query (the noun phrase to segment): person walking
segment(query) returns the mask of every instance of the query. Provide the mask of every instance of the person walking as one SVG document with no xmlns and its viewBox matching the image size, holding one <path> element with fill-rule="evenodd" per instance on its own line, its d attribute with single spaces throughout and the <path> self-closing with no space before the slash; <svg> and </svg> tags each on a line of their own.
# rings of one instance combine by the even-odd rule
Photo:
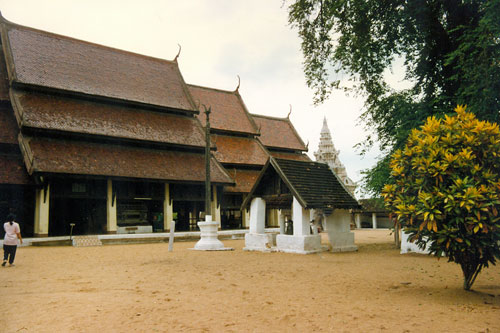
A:
<svg viewBox="0 0 500 333">
<path fill-rule="evenodd" d="M 2 266 L 5 266 L 8 260 L 10 266 L 14 266 L 14 261 L 17 248 L 17 242 L 18 238 L 22 245 L 23 241 L 21 236 L 19 224 L 15 222 L 16 216 L 13 214 L 9 214 L 7 217 L 7 222 L 4 223 L 5 236 L 3 244 L 4 256 Z"/>
</svg>

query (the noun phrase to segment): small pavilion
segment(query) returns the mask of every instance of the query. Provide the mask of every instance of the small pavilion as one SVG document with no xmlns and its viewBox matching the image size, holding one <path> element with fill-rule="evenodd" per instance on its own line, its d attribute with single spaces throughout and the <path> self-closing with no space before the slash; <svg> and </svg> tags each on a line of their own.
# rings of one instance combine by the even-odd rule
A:
<svg viewBox="0 0 500 333">
<path fill-rule="evenodd" d="M 332 249 L 335 252 L 354 251 L 358 249 L 354 244 L 354 234 L 350 230 L 350 214 L 349 209 L 356 209 L 360 207 L 357 201 L 327 165 L 322 163 L 307 161 L 288 160 L 270 157 L 260 174 L 252 190 L 243 202 L 242 209 L 250 209 L 250 230 L 245 236 L 245 250 L 268 251 L 274 250 L 285 252 L 307 254 L 321 251 L 321 236 L 315 232 L 311 233 L 311 222 L 316 219 L 322 219 L 325 223 Z M 272 235 L 264 233 L 266 208 L 279 209 L 280 234 L 276 238 L 276 244 L 274 244 Z M 293 233 L 285 234 L 285 221 L 293 225 Z"/>
</svg>

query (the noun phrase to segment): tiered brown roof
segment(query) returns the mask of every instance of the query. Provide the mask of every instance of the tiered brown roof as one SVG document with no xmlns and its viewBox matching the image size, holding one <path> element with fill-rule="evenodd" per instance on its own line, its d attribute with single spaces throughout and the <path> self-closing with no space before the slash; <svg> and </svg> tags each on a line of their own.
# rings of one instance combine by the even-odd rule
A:
<svg viewBox="0 0 500 333">
<path fill-rule="evenodd" d="M 288 118 L 278 118 L 252 114 L 254 120 L 260 130 L 260 135 L 259 139 L 267 148 L 278 148 L 290 150 L 307 151 L 307 149 L 297 132 Z"/>
<path fill-rule="evenodd" d="M 199 154 L 184 152 L 149 149 L 119 145 L 92 143 L 79 141 L 59 140 L 44 138 L 25 137 L 20 137 L 21 148 L 24 152 L 25 160 L 30 175 L 34 172 L 45 173 L 72 174 L 155 179 L 169 181 L 194 181 L 203 182 L 205 178 L 205 163 L 203 154 Z M 211 166 L 211 182 L 222 184 L 232 184 L 233 182 L 222 167 L 212 157 Z"/>
<path fill-rule="evenodd" d="M 17 139 L 18 133 L 18 127 L 13 113 L 9 105 L 3 102 L 0 106 L 0 143 L 7 144 L 12 144 L 17 145 L 18 141 Z"/>
<path fill-rule="evenodd" d="M 78 99 L 33 92 L 13 91 L 13 103 L 18 117 L 21 121 L 22 126 L 42 129 L 113 137 L 118 138 L 151 141 L 179 145 L 201 147 L 205 146 L 204 136 L 199 125 L 194 117 L 188 117 L 130 107 L 100 103 Z"/>
<path fill-rule="evenodd" d="M 225 192 L 234 193 L 246 193 L 250 192 L 258 177 L 260 173 L 260 170 L 253 170 L 237 169 L 228 169 L 228 174 L 235 180 L 236 186 L 225 187 Z"/>
<path fill-rule="evenodd" d="M 9 77 L 16 83 L 44 88 L 52 90 L 70 91 L 86 95 L 103 97 L 136 103 L 153 105 L 166 108 L 182 110 L 195 110 L 176 62 L 158 59 L 107 47 L 13 24 L 3 20 L 3 37 L 9 65 Z"/>
<path fill-rule="evenodd" d="M 296 153 L 282 152 L 270 151 L 271 156 L 276 158 L 303 161 L 311 161 L 311 160 L 308 155 L 307 155 L 303 153 Z"/>
<path fill-rule="evenodd" d="M 263 166 L 269 157 L 265 151 L 254 138 L 229 136 L 225 135 L 217 135 L 213 134 L 211 137 L 212 143 L 216 144 L 217 150 L 214 154 L 218 161 L 222 163 L 231 164 L 254 165 Z"/>
<path fill-rule="evenodd" d="M 19 184 L 17 185 L 32 184 L 31 180 L 27 172 L 25 167 L 21 156 L 9 155 L 0 154 L 0 184 Z"/>
<path fill-rule="evenodd" d="M 194 100 L 198 103 L 207 107 L 211 107 L 210 124 L 212 129 L 233 132 L 253 134 L 257 134 L 257 129 L 238 92 L 232 92 L 192 85 L 188 85 L 190 91 Z M 201 111 L 198 117 L 205 127 L 206 116 Z"/>
</svg>

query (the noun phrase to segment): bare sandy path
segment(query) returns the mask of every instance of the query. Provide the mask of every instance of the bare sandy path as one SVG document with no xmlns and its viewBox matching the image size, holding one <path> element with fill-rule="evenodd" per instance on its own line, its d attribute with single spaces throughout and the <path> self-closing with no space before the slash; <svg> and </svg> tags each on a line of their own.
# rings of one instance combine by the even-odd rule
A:
<svg viewBox="0 0 500 333">
<path fill-rule="evenodd" d="M 234 247 L 234 252 L 200 252 L 188 250 L 194 246 L 193 242 L 175 242 L 174 252 L 167 252 L 168 244 L 120 245 L 81 248 L 65 247 L 28 247 L 18 249 L 17 266 L 0 269 L 1 302 L 0 331 L 11 332 L 312 332 L 500 332 L 500 267 L 491 267 L 480 274 L 474 286 L 475 292 L 463 292 L 461 271 L 458 265 L 423 255 L 399 255 L 387 230 L 356 230 L 356 241 L 360 251 L 353 253 L 324 253 L 312 255 L 248 252 L 242 251 L 244 240 L 224 240 L 224 245 Z"/>
</svg>

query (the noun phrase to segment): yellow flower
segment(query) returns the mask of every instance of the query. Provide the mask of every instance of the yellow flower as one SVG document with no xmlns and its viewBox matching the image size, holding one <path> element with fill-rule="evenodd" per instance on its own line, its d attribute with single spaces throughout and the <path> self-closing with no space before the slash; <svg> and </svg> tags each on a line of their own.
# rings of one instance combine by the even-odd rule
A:
<svg viewBox="0 0 500 333">
<path fill-rule="evenodd" d="M 457 107 L 453 110 L 456 112 L 460 114 L 460 113 L 464 113 L 466 111 L 467 105 L 457 105 Z"/>
</svg>

